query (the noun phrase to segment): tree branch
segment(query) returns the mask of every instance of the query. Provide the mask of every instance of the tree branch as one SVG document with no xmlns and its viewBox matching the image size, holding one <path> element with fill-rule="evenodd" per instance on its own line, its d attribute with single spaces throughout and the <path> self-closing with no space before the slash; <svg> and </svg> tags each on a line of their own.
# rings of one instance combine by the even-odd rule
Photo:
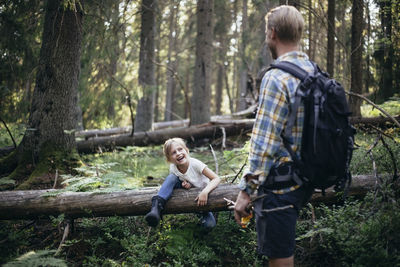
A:
<svg viewBox="0 0 400 267">
<path fill-rule="evenodd" d="M 360 98 L 364 100 L 379 110 L 386 116 L 389 118 L 400 128 L 400 124 L 394 117 L 389 114 L 382 108 L 377 105 L 367 98 L 359 94 L 352 92 L 346 91 L 345 90 L 346 94 Z"/>
</svg>

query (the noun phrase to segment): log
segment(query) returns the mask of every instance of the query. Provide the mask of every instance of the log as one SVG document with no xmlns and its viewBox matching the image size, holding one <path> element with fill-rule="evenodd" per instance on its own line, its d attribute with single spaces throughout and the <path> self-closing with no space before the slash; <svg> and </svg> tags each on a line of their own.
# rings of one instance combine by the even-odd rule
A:
<svg viewBox="0 0 400 267">
<path fill-rule="evenodd" d="M 157 192 L 158 188 L 148 188 L 139 190 L 130 190 L 107 193 L 83 192 L 65 192 L 54 196 L 46 197 L 45 194 L 56 193 L 56 190 L 4 191 L 0 193 L 0 219 L 25 219 L 51 215 L 56 216 L 63 214 L 68 217 L 73 218 L 84 217 L 125 216 L 145 215 L 151 208 L 151 199 Z M 173 195 L 166 205 L 165 213 L 186 213 L 210 210 L 211 211 L 217 211 L 226 210 L 226 201 L 222 198 L 235 199 L 238 192 L 236 186 L 231 184 L 224 184 L 219 186 L 209 194 L 209 200 L 207 205 L 199 208 L 194 200 L 201 190 L 197 188 L 193 188 L 189 190 L 181 189 L 176 189 Z"/>
<path fill-rule="evenodd" d="M 244 131 L 251 131 L 255 119 L 233 120 L 226 116 L 216 117 L 215 120 L 207 124 L 188 127 L 162 129 L 148 132 L 141 132 L 135 133 L 133 137 L 129 135 L 129 127 L 123 128 L 115 128 L 107 130 L 90 130 L 86 132 L 79 132 L 76 136 L 87 138 L 95 136 L 106 136 L 81 141 L 77 141 L 77 148 L 80 153 L 94 153 L 99 151 L 100 149 L 111 150 L 118 146 L 122 147 L 131 145 L 139 146 L 154 145 L 161 144 L 167 139 L 173 137 L 180 137 L 189 140 L 195 141 L 196 139 L 211 138 L 215 138 L 221 136 L 221 132 L 220 127 L 225 127 L 227 137 L 238 134 Z M 366 124 L 379 125 L 392 122 L 391 118 L 381 117 L 375 118 L 351 118 L 350 120 L 353 125 L 362 123 Z M 14 147 L 4 147 L 0 149 L 0 157 L 6 156 L 14 150 Z M 400 121 L 400 116 L 396 116 L 396 120 Z M 127 132 L 128 133 L 116 135 L 120 132 Z M 182 121 L 175 121 L 179 124 Z"/>
<path fill-rule="evenodd" d="M 251 130 L 254 122 L 252 119 L 246 119 L 242 120 L 230 121 L 227 123 L 222 122 L 218 123 L 210 123 L 188 127 L 176 128 L 172 128 L 154 131 L 144 132 L 138 132 L 131 136 L 128 134 L 106 137 L 101 137 L 77 142 L 78 153 L 90 153 L 97 152 L 100 150 L 111 150 L 117 147 L 158 145 L 164 143 L 169 138 L 176 137 L 180 137 L 186 140 L 195 141 L 201 139 L 208 138 L 212 139 L 222 136 L 222 132 L 221 127 L 224 127 L 226 135 L 227 136 L 237 135 Z"/>
<path fill-rule="evenodd" d="M 77 131 L 75 134 L 76 137 L 81 137 L 86 139 L 107 136 L 126 134 L 130 133 L 132 129 L 129 125 L 126 127 L 120 127 L 105 129 L 94 129 L 81 131 Z M 246 117 L 252 115 L 256 111 L 257 105 L 253 105 L 246 110 L 229 115 L 211 116 L 211 122 L 216 124 L 221 123 L 234 123 L 238 121 L 237 117 Z M 350 120 L 351 124 L 371 124 L 375 126 L 379 126 L 384 124 L 393 122 L 390 118 L 381 116 L 379 117 L 364 118 L 360 117 L 351 117 Z M 188 118 L 183 120 L 177 120 L 161 122 L 157 122 L 153 123 L 153 130 L 159 130 L 168 128 L 185 127 L 189 126 L 189 122 Z M 395 119 L 400 122 L 400 116 L 396 116 Z"/>
<path fill-rule="evenodd" d="M 86 139 L 99 137 L 104 136 L 108 136 L 124 134 L 130 133 L 132 128 L 130 126 L 128 127 L 119 127 L 104 129 L 92 129 L 80 131 L 75 132 L 75 137 L 78 138 L 82 138 Z"/>
<path fill-rule="evenodd" d="M 126 127 L 120 127 L 105 129 L 92 129 L 88 130 L 78 131 L 75 134 L 76 137 L 80 137 L 86 139 L 99 137 L 104 136 L 110 136 L 114 135 L 127 134 L 131 132 L 132 128 L 130 125 Z M 185 127 L 189 127 L 189 119 L 182 120 L 176 120 L 160 122 L 156 122 L 152 124 L 152 130 L 159 130 L 168 128 Z M 239 112 L 231 115 L 224 115 L 212 116 L 210 122 L 215 124 L 222 123 L 234 123 L 239 120 L 238 118 L 242 116 Z"/>
<path fill-rule="evenodd" d="M 220 127 L 224 127 L 226 131 L 226 135 L 230 136 L 239 134 L 243 131 L 251 131 L 255 119 L 243 119 L 237 120 L 233 119 L 228 116 L 214 116 L 210 123 L 188 127 L 174 127 L 189 122 L 187 120 L 166 122 L 160 122 L 160 129 L 152 131 L 135 133 L 133 137 L 129 134 L 129 127 L 123 128 L 119 128 L 101 131 L 87 131 L 87 134 L 81 136 L 88 138 L 96 134 L 97 136 L 117 134 L 120 131 L 127 131 L 128 133 L 119 135 L 107 136 L 77 142 L 77 148 L 80 153 L 91 153 L 96 152 L 100 149 L 110 150 L 118 146 L 124 147 L 129 145 L 142 146 L 162 144 L 166 139 L 173 137 L 180 137 L 184 139 L 193 141 L 204 138 L 216 138 L 221 136 L 221 132 Z M 380 125 L 391 122 L 390 118 L 382 117 L 375 118 L 351 118 L 350 120 L 353 125 L 362 123 L 365 124 Z M 397 116 L 396 119 L 400 121 L 400 116 Z M 173 127 L 171 128 L 163 128 L 165 127 Z"/>
<path fill-rule="evenodd" d="M 385 123 L 392 124 L 394 123 L 391 118 L 379 116 L 380 117 L 351 117 L 350 119 L 350 123 L 354 125 L 359 124 L 368 124 L 376 126 L 383 126 Z M 399 122 L 400 122 L 400 115 L 393 117 L 395 119 Z"/>
<path fill-rule="evenodd" d="M 32 219 L 44 216 L 57 216 L 63 213 L 66 217 L 73 218 L 87 217 L 122 216 L 131 216 L 144 215 L 151 209 L 151 197 L 157 193 L 158 188 L 148 188 L 144 189 L 102 193 L 90 192 L 65 192 L 57 194 L 55 190 L 4 191 L 0 193 L 0 220 L 19 219 Z M 227 204 L 224 198 L 235 201 L 239 190 L 235 184 L 222 184 L 209 194 L 209 200 L 207 206 L 199 207 L 194 200 L 199 193 L 201 189 L 193 188 L 188 190 L 182 189 L 175 190 L 165 209 L 165 214 L 178 213 L 190 213 L 204 211 L 222 211 L 227 210 Z M 363 195 L 375 185 L 375 179 L 371 176 L 358 176 L 353 179 L 353 183 L 350 189 L 350 195 Z M 334 194 L 330 189 L 325 197 L 321 197 L 321 194 L 314 194 L 312 201 L 317 203 L 326 199 L 335 200 Z M 45 196 L 50 193 L 54 196 Z"/>
</svg>

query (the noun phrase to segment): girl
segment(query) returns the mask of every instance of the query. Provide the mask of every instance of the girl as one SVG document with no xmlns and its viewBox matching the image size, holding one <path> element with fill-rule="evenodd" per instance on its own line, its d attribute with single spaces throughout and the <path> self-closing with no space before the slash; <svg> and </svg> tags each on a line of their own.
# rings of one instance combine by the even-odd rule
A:
<svg viewBox="0 0 400 267">
<path fill-rule="evenodd" d="M 189 156 L 189 151 L 183 139 L 179 138 L 168 139 L 164 144 L 163 151 L 165 158 L 170 164 L 170 173 L 166 178 L 161 187 L 157 195 L 152 198 L 152 207 L 150 212 L 145 217 L 145 219 L 150 226 L 155 227 L 160 222 L 161 215 L 166 203 L 171 196 L 174 189 L 177 188 L 183 188 L 187 189 L 194 187 L 203 188 L 195 200 L 199 206 L 203 206 L 207 204 L 208 194 L 220 184 L 220 178 L 202 162 Z M 206 228 L 213 228 L 216 224 L 215 219 L 212 212 L 204 212 L 202 215 L 201 225 Z"/>
</svg>

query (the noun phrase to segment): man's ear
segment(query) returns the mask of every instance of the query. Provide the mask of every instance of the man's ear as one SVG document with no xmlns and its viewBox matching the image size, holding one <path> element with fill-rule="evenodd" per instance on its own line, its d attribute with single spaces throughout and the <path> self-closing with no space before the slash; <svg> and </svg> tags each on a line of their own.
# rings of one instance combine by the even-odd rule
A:
<svg viewBox="0 0 400 267">
<path fill-rule="evenodd" d="M 272 40 L 276 39 L 277 35 L 276 34 L 275 28 L 271 28 L 270 30 L 269 28 L 270 39 L 272 39 Z"/>
</svg>

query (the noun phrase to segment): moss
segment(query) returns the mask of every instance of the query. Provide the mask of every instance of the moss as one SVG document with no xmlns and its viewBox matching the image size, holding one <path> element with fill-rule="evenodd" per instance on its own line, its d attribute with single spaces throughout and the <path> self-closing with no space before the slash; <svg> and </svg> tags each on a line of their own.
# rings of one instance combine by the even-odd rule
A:
<svg viewBox="0 0 400 267">
<path fill-rule="evenodd" d="M 39 160 L 36 164 L 33 171 L 30 173 L 29 177 L 17 186 L 18 190 L 34 189 L 51 188 L 54 184 L 56 169 L 59 175 L 66 173 L 72 173 L 74 168 L 82 165 L 79 154 L 77 152 L 75 148 L 71 151 L 61 149 L 58 145 L 47 144 L 41 147 L 39 156 Z"/>
</svg>

